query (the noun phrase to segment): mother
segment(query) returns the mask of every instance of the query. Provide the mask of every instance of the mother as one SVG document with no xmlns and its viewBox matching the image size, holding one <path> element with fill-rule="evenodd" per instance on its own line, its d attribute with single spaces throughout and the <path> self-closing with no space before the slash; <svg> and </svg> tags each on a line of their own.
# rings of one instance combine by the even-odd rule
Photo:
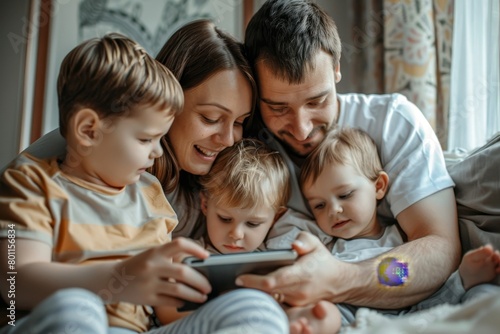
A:
<svg viewBox="0 0 500 334">
<path fill-rule="evenodd" d="M 215 27 L 209 20 L 199 20 L 184 26 L 169 39 L 156 58 L 172 71 L 183 88 L 185 104 L 183 112 L 176 118 L 162 143 L 165 154 L 157 160 L 151 171 L 161 180 L 164 189 L 179 217 L 180 223 L 176 235 L 192 236 L 196 231 L 194 224 L 199 214 L 197 196 L 196 176 L 206 174 L 220 151 L 242 138 L 244 121 L 251 116 L 256 100 L 256 87 L 250 68 L 242 52 L 242 45 L 233 38 Z M 213 332 L 220 329 L 229 330 L 243 326 L 245 331 L 283 333 L 288 331 L 287 319 L 280 307 L 270 296 L 255 290 L 240 289 L 223 295 L 187 317 L 169 326 L 150 331 L 156 333 L 185 332 Z M 141 284 L 129 284 L 129 289 L 134 286 L 140 304 L 148 305 L 158 292 L 151 289 L 149 283 L 160 280 L 173 287 L 168 294 L 171 306 L 177 306 L 183 299 L 195 302 L 202 302 L 206 296 L 192 287 L 201 285 L 192 283 L 192 269 L 183 265 L 165 265 L 166 253 L 178 255 L 192 252 L 193 247 L 200 247 L 185 239 L 166 245 L 167 252 L 151 250 L 123 261 L 128 274 L 133 274 Z M 64 154 L 64 141 L 56 132 L 52 132 L 27 150 L 35 156 L 43 157 Z M 140 263 L 148 263 L 147 270 L 133 270 Z M 58 315 L 45 318 L 58 321 Z M 120 333 L 132 333 L 128 330 L 120 329 Z M 233 307 L 229 317 L 228 303 Z M 170 277 L 177 277 L 174 282 Z"/>
<path fill-rule="evenodd" d="M 185 103 L 183 112 L 175 120 L 169 132 L 162 142 L 162 146 L 167 154 L 156 160 L 151 172 L 157 176 L 177 213 L 180 221 L 174 232 L 174 236 L 187 236 L 195 238 L 203 233 L 203 224 L 196 224 L 200 214 L 196 177 L 208 173 L 218 153 L 242 138 L 244 121 L 250 117 L 255 106 L 257 93 L 256 86 L 250 67 L 242 51 L 242 46 L 230 36 L 220 31 L 210 21 L 202 20 L 187 25 L 169 39 L 157 56 L 158 60 L 169 68 L 179 81 L 184 91 Z"/>
</svg>

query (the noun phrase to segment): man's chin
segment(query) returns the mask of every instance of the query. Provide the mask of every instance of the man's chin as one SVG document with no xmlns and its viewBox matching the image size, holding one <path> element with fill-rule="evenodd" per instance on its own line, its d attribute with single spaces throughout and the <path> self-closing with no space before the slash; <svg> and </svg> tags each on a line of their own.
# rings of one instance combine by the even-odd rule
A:
<svg viewBox="0 0 500 334">
<path fill-rule="evenodd" d="M 288 153 L 299 158 L 306 158 L 314 149 L 314 147 L 308 145 L 307 147 L 301 145 L 299 147 L 291 145 L 290 144 L 285 142 L 284 145 Z"/>
</svg>

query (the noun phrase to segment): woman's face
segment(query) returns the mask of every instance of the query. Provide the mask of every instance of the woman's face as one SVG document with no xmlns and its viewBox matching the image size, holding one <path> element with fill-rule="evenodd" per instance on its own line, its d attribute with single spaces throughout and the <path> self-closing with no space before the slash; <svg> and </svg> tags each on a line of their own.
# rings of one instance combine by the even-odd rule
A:
<svg viewBox="0 0 500 334">
<path fill-rule="evenodd" d="M 183 111 L 175 119 L 170 130 L 167 134 L 180 167 L 180 169 L 195 175 L 204 175 L 209 171 L 218 153 L 242 138 L 243 126 L 243 121 L 250 116 L 251 110 L 252 92 L 250 84 L 238 69 L 221 71 L 210 77 L 201 84 L 184 92 L 185 103 Z"/>
</svg>

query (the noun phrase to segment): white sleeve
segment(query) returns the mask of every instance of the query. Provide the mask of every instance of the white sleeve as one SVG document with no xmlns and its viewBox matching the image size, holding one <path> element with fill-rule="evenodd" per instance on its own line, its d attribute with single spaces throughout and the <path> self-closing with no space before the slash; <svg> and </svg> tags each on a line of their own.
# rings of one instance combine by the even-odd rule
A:
<svg viewBox="0 0 500 334">
<path fill-rule="evenodd" d="M 444 158 L 440 144 L 431 126 L 420 110 L 403 95 L 395 93 L 395 94 L 374 95 L 352 94 L 338 94 L 341 105 L 341 112 L 338 125 L 359 128 L 366 131 L 376 143 L 384 170 L 389 174 L 390 186 L 388 192 L 378 209 L 379 214 L 385 217 L 396 217 L 399 213 L 420 200 L 437 192 L 454 185 L 446 169 Z"/>
<path fill-rule="evenodd" d="M 446 169 L 444 158 L 440 144 L 432 128 L 419 109 L 402 95 L 394 94 L 388 107 L 389 109 L 382 132 L 381 140 L 378 144 L 384 170 L 388 173 L 390 180 L 390 188 L 386 196 L 387 201 L 395 218 L 402 211 L 418 201 L 439 191 L 454 185 Z"/>
</svg>

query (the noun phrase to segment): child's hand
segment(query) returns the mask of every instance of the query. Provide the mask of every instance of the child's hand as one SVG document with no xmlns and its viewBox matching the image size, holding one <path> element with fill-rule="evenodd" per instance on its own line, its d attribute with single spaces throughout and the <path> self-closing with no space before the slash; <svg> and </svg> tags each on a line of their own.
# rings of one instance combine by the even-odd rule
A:
<svg viewBox="0 0 500 334">
<path fill-rule="evenodd" d="M 182 306 L 184 300 L 200 303 L 205 301 L 211 289 L 209 282 L 204 276 L 188 266 L 173 260 L 187 255 L 202 258 L 208 257 L 209 253 L 196 243 L 184 238 L 178 238 L 169 243 L 146 251 L 117 264 L 109 280 L 108 289 L 111 294 L 120 294 L 120 297 L 116 296 L 111 299 L 125 301 L 136 304 L 156 306 L 165 305 L 177 307 Z M 107 294 L 101 294 L 102 298 Z"/>
</svg>

